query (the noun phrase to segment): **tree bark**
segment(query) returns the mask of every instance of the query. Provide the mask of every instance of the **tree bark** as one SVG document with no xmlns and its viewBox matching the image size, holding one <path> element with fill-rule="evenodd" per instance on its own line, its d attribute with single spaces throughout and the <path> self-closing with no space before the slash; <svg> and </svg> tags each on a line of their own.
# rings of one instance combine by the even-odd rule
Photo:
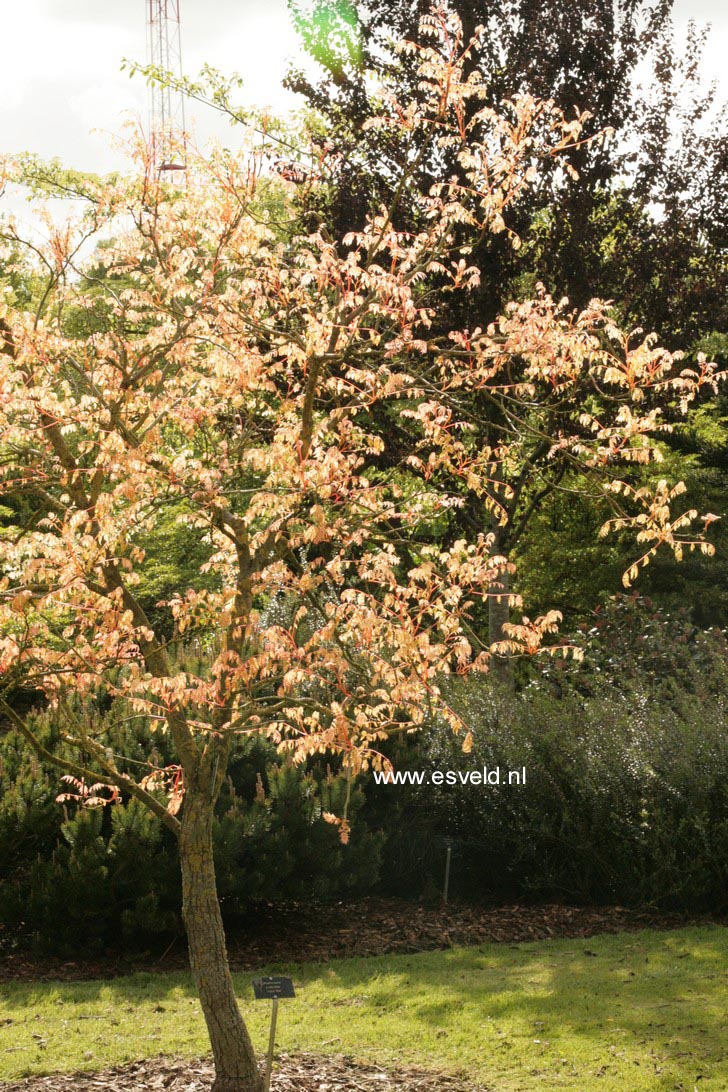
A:
<svg viewBox="0 0 728 1092">
<path fill-rule="evenodd" d="M 202 786 L 186 793 L 182 814 L 179 841 L 183 896 L 183 917 L 186 929 L 191 967 L 199 995 L 211 1043 L 216 1074 L 212 1092 L 262 1092 L 262 1083 L 253 1046 L 238 1006 L 230 971 L 219 901 L 217 895 L 212 842 L 213 796 L 204 782 Z"/>
</svg>

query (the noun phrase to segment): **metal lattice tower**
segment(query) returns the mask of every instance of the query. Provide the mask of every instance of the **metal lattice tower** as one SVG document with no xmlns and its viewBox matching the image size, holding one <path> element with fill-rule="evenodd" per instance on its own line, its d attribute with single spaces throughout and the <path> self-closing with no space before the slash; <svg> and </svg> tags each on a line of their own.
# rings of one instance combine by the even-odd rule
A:
<svg viewBox="0 0 728 1092">
<path fill-rule="evenodd" d="M 159 171 L 180 171 L 185 169 L 184 154 L 185 124 L 184 97 L 181 91 L 153 82 L 150 86 L 149 98 L 150 120 L 150 138 L 153 160 Z M 182 77 L 180 0 L 147 0 L 148 64 L 178 77 Z"/>
</svg>

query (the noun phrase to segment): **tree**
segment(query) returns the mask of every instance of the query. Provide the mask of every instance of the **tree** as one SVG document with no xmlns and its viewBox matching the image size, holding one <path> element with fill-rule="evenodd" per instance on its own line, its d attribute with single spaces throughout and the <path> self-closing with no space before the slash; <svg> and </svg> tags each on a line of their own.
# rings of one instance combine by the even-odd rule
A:
<svg viewBox="0 0 728 1092">
<path fill-rule="evenodd" d="M 563 171 L 564 158 L 553 163 L 511 209 L 511 223 L 523 234 L 535 227 L 520 254 L 492 235 L 480 241 L 476 259 L 483 274 L 479 291 L 457 305 L 468 308 L 468 321 L 488 322 L 525 279 L 541 278 L 556 295 L 567 295 L 575 306 L 584 306 L 594 294 L 618 299 L 627 322 L 660 331 L 673 348 L 688 349 L 702 334 L 725 329 L 726 272 L 725 107 L 716 102 L 716 90 L 701 81 L 701 53 L 707 33 L 691 25 L 684 41 L 675 42 L 671 18 L 673 0 L 473 0 L 459 5 L 466 41 L 482 27 L 478 64 L 490 106 L 525 91 L 541 100 L 552 99 L 568 117 L 585 110 L 583 137 L 611 130 L 608 142 L 576 142 L 565 158 L 579 179 Z M 406 152 L 397 129 L 382 131 L 366 124 L 378 111 L 379 84 L 384 80 L 405 101 L 418 98 L 418 64 L 395 50 L 395 42 L 416 37 L 417 21 L 428 4 L 406 0 L 288 0 L 304 48 L 317 63 L 317 77 L 294 69 L 287 80 L 324 120 L 328 140 L 340 153 L 330 185 L 317 199 L 323 215 L 343 231 L 358 223 L 368 209 L 388 200 L 401 175 Z M 418 168 L 423 181 L 437 176 L 442 162 L 424 156 Z"/>
<path fill-rule="evenodd" d="M 705 34 L 691 26 L 684 49 L 673 41 L 670 0 L 589 0 L 510 0 L 506 4 L 479 0 L 460 5 L 465 43 L 481 24 L 479 57 L 466 64 L 466 72 L 477 66 L 489 105 L 526 90 L 540 99 L 552 99 L 568 118 L 582 111 L 582 139 L 540 171 L 538 182 L 519 193 L 510 210 L 509 224 L 524 240 L 516 250 L 502 234 L 487 233 L 474 243 L 473 260 L 481 272 L 478 286 L 468 293 L 451 294 L 433 319 L 438 330 L 489 325 L 511 299 L 531 298 L 538 280 L 582 309 L 595 294 L 613 299 L 623 322 L 654 330 L 672 347 L 696 353 L 702 335 L 725 328 L 726 274 L 725 134 L 724 111 L 715 111 L 715 89 L 701 87 L 700 60 Z M 329 161 L 328 186 L 310 194 L 307 211 L 346 230 L 363 211 L 390 198 L 412 153 L 397 127 L 384 130 L 366 121 L 379 110 L 379 88 L 370 78 L 373 71 L 401 98 L 416 100 L 421 94 L 416 59 L 395 49 L 396 40 L 413 37 L 424 4 L 400 0 L 358 0 L 349 4 L 289 1 L 304 48 L 319 65 L 318 78 L 294 71 L 288 81 L 322 117 L 328 141 L 340 154 Z M 592 522 L 601 521 L 598 498 L 568 455 L 555 458 L 551 442 L 565 415 L 578 416 L 585 391 L 577 386 L 568 405 L 561 390 L 538 400 L 538 411 L 503 415 L 491 399 L 475 398 L 468 409 L 482 447 L 496 450 L 505 431 L 519 440 L 522 458 L 497 464 L 493 477 L 498 482 L 497 519 L 477 503 L 453 512 L 453 534 L 470 533 L 466 524 L 490 519 L 498 553 L 511 560 L 519 550 L 540 562 L 544 555 L 538 515 L 547 504 L 558 522 L 570 519 L 570 497 L 578 493 Z M 444 171 L 458 173 L 457 157 L 429 147 L 422 135 L 416 172 L 402 211 L 416 231 L 421 212 L 416 193 Z M 508 614 L 505 600 L 491 599 L 490 642 L 500 641 Z M 648 90 L 636 87 L 641 68 L 651 71 Z M 633 487 L 645 484 L 635 467 Z M 611 131 L 609 140 L 584 139 Z"/>
<path fill-rule="evenodd" d="M 606 306 L 594 301 L 580 313 L 565 313 L 546 294 L 509 312 L 497 329 L 433 333 L 433 314 L 444 290 L 459 293 L 478 281 L 463 240 L 504 229 L 509 207 L 548 160 L 579 140 L 579 123 L 526 95 L 506 104 L 501 115 L 477 103 L 484 91 L 476 73 L 464 74 L 475 47 L 464 48 L 457 17 L 440 9 L 423 21 L 424 43 L 412 47 L 427 91 L 420 104 L 391 100 L 380 121 L 457 156 L 466 181 L 442 180 L 420 197 L 423 227 L 418 233 L 397 230 L 397 199 L 343 243 L 320 231 L 286 240 L 265 222 L 257 166 L 247 152 L 189 155 L 186 185 L 179 190 L 158 179 L 142 143 L 136 148 L 140 169 L 133 177 L 83 185 L 88 212 L 28 244 L 45 273 L 45 285 L 34 312 L 2 304 L 0 383 L 4 496 L 31 498 L 33 517 L 2 542 L 0 669 L 9 689 L 42 689 L 78 761 L 49 755 L 7 696 L 0 703 L 4 716 L 31 746 L 74 776 L 108 785 L 148 806 L 177 837 L 190 959 L 216 1062 L 215 1092 L 258 1092 L 260 1082 L 253 1048 L 237 1004 L 229 969 L 212 856 L 212 815 L 237 738 L 263 732 L 296 762 L 330 751 L 348 777 L 383 761 L 379 743 L 390 735 L 414 730 L 433 707 L 469 742 L 467 727 L 444 702 L 439 684 L 445 674 L 487 670 L 492 652 L 473 629 L 472 616 L 489 597 L 503 567 L 484 528 L 448 544 L 437 543 L 437 529 L 451 509 L 491 490 L 493 467 L 518 454 L 507 436 L 496 451 L 479 451 L 459 410 L 461 395 L 491 397 L 504 407 L 528 405 L 539 387 L 566 391 L 586 381 L 595 391 L 628 392 L 630 398 L 585 405 L 578 421 L 567 417 L 552 446 L 598 477 L 619 525 L 637 530 L 645 564 L 657 549 L 711 549 L 690 527 L 696 514 L 669 511 L 680 486 L 634 490 L 614 472 L 622 465 L 655 458 L 662 413 L 650 400 L 668 390 L 685 404 L 716 377 L 710 363 L 681 373 L 672 357 L 648 341 L 634 345 L 611 324 Z M 154 524 L 168 512 L 195 530 L 208 552 L 201 581 L 168 597 L 173 630 L 153 625 L 137 595 Z M 152 767 L 140 780 L 76 709 L 112 697 L 171 737 L 176 759 L 173 779 Z M 549 613 L 507 628 L 497 651 L 536 653 L 558 621 Z M 184 659 L 184 642 L 199 635 L 212 643 L 210 663 Z M 348 838 L 347 808 L 330 820 Z M 375 411 L 391 420 L 390 434 L 373 425 Z M 11 222 L 3 230 L 14 247 L 23 243 Z M 277 620 L 265 612 L 273 603 L 285 608 Z M 78 321 L 91 307 L 93 323 Z"/>
</svg>

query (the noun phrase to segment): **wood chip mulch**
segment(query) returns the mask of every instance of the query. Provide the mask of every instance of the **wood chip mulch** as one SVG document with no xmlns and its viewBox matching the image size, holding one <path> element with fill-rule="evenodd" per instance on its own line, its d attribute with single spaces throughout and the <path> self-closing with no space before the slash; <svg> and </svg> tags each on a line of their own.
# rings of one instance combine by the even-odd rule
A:
<svg viewBox="0 0 728 1092">
<path fill-rule="evenodd" d="M 234 969 L 247 970 L 273 963 L 318 961 L 389 954 L 404 954 L 493 942 L 513 945 L 556 938 L 586 938 L 601 933 L 616 933 L 650 928 L 667 929 L 726 921 L 725 917 L 654 913 L 620 907 L 590 908 L 552 904 L 531 906 L 517 905 L 487 907 L 459 904 L 446 906 L 416 903 L 401 899 L 367 898 L 356 903 L 317 907 L 294 906 L 264 914 L 255 933 L 245 936 L 233 934 L 229 939 L 230 956 Z"/>
<path fill-rule="evenodd" d="M 374 1065 L 361 1064 L 341 1055 L 328 1058 L 306 1055 L 281 1054 L 275 1064 L 271 1084 L 271 1092 L 493 1092 L 480 1085 L 474 1085 L 452 1076 L 401 1066 L 395 1073 Z M 80 1073 L 33 1077 L 8 1084 L 0 1083 L 0 1092 L 126 1092 L 209 1092 L 213 1078 L 212 1062 L 203 1059 L 192 1061 L 171 1057 L 160 1057 L 122 1067 L 115 1067 L 94 1074 Z"/>
<path fill-rule="evenodd" d="M 555 905 L 483 907 L 455 904 L 446 907 L 392 898 L 371 897 L 351 903 L 321 904 L 310 902 L 258 906 L 244 926 L 228 931 L 228 949 L 233 970 L 246 971 L 273 965 L 424 951 L 492 942 L 518 944 L 553 938 L 585 939 L 600 933 L 614 933 L 644 929 L 674 929 L 697 924 L 726 923 L 726 916 L 650 912 L 618 907 L 593 908 Z M 157 972 L 188 969 L 185 940 L 181 936 L 170 945 L 168 940 L 160 943 L 158 950 L 135 956 L 109 952 L 104 958 L 79 952 L 74 960 L 32 956 L 22 952 L 0 953 L 0 979 L 47 980 L 106 979 L 140 970 Z"/>
</svg>

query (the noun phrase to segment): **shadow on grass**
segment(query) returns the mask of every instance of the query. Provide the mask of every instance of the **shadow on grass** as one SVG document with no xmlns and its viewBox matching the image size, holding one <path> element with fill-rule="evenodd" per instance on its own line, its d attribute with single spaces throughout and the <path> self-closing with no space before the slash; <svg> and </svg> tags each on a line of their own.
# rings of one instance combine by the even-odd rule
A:
<svg viewBox="0 0 728 1092">
<path fill-rule="evenodd" d="M 267 969 L 290 971 L 298 987 L 298 1000 L 283 1004 L 280 1043 L 289 1049 L 349 1051 L 361 1057 L 399 1057 L 491 1078 L 520 1065 L 524 1082 L 499 1085 L 505 1089 L 529 1088 L 528 1079 L 552 1087 L 538 1073 L 553 1075 L 556 1063 L 573 1066 L 571 1078 L 561 1073 L 557 1087 L 585 1089 L 584 1075 L 610 1071 L 619 1089 L 674 1088 L 676 1075 L 723 1075 L 728 944 L 725 930 L 717 926 L 664 933 L 648 932 L 511 946 L 499 945 Z M 0 1024 L 4 1015 L 19 1033 L 15 1072 L 47 1072 L 60 1068 L 81 1068 L 87 1044 L 95 1051 L 90 1068 L 164 1051 L 194 1052 L 205 1049 L 204 1029 L 192 981 L 186 974 L 148 974 L 95 982 L 11 984 L 0 991 Z M 236 975 L 236 984 L 258 1046 L 263 1047 L 269 1005 L 253 1003 L 249 975 Z M 645 1056 L 651 1058 L 649 1080 L 660 1082 L 663 1070 L 674 1083 L 630 1083 L 629 1075 Z M 37 1057 L 27 1045 L 31 1020 L 49 1039 L 47 1057 Z M 705 1088 L 728 1087 L 728 1075 L 723 1086 L 706 1079 Z"/>
</svg>

